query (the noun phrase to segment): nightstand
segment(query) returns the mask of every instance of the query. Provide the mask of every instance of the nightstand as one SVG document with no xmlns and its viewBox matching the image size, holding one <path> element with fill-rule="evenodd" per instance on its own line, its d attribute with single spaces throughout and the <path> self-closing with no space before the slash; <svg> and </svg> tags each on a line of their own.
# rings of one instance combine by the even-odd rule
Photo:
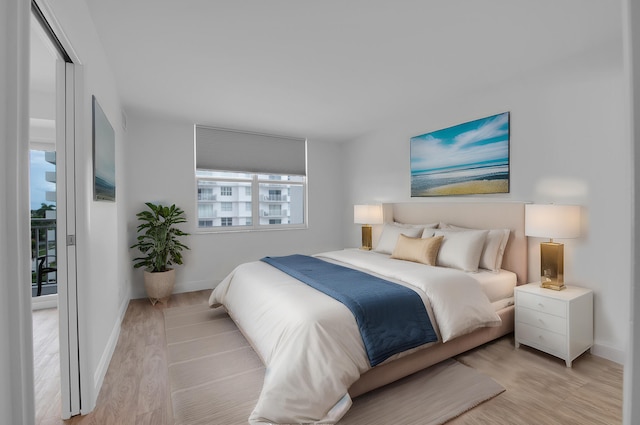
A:
<svg viewBox="0 0 640 425">
<path fill-rule="evenodd" d="M 588 289 L 568 285 L 564 290 L 558 291 L 541 288 L 539 283 L 530 283 L 515 287 L 515 344 L 516 348 L 523 344 L 537 349 L 565 360 L 567 367 L 571 367 L 573 360 L 593 346 L 593 292 Z"/>
</svg>

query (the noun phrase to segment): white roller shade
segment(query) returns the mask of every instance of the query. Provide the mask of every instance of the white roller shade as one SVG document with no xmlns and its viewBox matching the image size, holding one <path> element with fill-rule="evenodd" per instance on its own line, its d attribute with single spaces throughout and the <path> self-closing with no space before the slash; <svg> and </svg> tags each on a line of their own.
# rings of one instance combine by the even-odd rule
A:
<svg viewBox="0 0 640 425">
<path fill-rule="evenodd" d="M 201 169 L 274 174 L 306 175 L 306 140 L 230 130 L 207 127 L 196 125 L 195 130 L 196 160 L 196 168 Z"/>
</svg>

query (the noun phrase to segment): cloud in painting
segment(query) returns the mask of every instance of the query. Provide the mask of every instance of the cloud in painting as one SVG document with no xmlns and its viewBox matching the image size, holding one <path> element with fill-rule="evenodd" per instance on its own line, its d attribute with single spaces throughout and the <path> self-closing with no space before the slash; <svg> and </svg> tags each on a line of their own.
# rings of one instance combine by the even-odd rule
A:
<svg viewBox="0 0 640 425">
<path fill-rule="evenodd" d="M 478 120 L 482 122 L 477 129 L 473 129 L 460 134 L 454 137 L 455 142 L 462 147 L 478 143 L 483 143 L 501 138 L 508 135 L 508 113 L 497 115 L 486 120 Z"/>
<path fill-rule="evenodd" d="M 411 168 L 412 174 L 426 173 L 435 171 L 492 164 L 508 164 L 509 152 L 508 140 L 509 136 L 509 112 L 462 124 L 411 138 Z"/>
</svg>

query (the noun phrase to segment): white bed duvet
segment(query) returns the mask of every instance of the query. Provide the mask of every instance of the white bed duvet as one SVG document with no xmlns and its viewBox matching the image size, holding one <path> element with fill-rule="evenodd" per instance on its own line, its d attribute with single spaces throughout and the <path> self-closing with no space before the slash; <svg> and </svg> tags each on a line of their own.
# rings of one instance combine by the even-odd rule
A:
<svg viewBox="0 0 640 425">
<path fill-rule="evenodd" d="M 356 322 L 350 311 L 343 304 L 263 262 L 258 261 L 240 265 L 215 288 L 208 303 L 213 307 L 224 306 L 262 359 L 266 367 L 265 379 L 259 400 L 249 419 L 250 424 L 336 423 L 352 405 L 347 390 L 370 366 Z M 378 275 L 413 289 L 419 294 L 424 301 L 435 329 L 443 342 L 485 326 L 499 326 L 500 320 L 477 281 L 466 273 L 456 270 L 391 259 L 389 256 L 361 250 L 345 250 L 319 254 L 317 257 Z M 387 361 L 405 354 L 400 353 Z M 431 345 L 427 344 L 412 351 Z"/>
</svg>

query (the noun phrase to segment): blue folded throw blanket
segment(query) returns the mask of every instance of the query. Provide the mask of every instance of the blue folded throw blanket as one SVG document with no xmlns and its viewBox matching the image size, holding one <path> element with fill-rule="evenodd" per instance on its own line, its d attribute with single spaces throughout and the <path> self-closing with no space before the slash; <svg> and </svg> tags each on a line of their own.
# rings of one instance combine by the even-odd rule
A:
<svg viewBox="0 0 640 425">
<path fill-rule="evenodd" d="M 437 340 L 437 336 L 434 330 L 423 302 L 416 292 L 406 287 L 363 272 L 305 255 L 292 255 L 281 257 L 266 257 L 261 260 L 267 263 L 341 302 L 351 310 L 357 322 L 371 366 L 375 366 L 395 354 Z"/>
</svg>

